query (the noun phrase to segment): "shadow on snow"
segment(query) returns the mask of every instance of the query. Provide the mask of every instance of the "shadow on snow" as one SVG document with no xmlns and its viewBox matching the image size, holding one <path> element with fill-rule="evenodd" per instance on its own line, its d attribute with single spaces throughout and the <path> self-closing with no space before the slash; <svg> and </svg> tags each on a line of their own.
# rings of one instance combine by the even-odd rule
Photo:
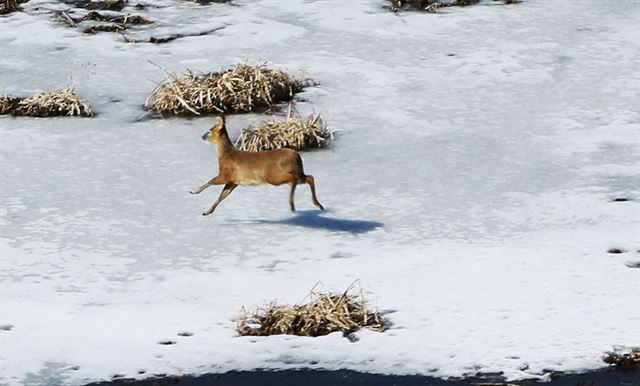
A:
<svg viewBox="0 0 640 386">
<path fill-rule="evenodd" d="M 291 217 L 279 220 L 254 220 L 249 222 L 259 224 L 278 224 L 296 226 L 315 229 L 322 229 L 334 232 L 348 232 L 355 235 L 367 233 L 383 226 L 383 223 L 374 221 L 364 220 L 341 219 L 339 218 L 325 217 L 321 211 L 315 210 L 309 210 L 305 211 L 298 211 Z"/>
</svg>

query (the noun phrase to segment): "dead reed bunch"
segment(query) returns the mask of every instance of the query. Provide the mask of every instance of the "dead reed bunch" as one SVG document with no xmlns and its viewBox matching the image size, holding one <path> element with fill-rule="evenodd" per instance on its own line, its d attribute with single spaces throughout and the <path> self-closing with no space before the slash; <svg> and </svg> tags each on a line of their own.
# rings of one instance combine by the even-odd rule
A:
<svg viewBox="0 0 640 386">
<path fill-rule="evenodd" d="M 479 3 L 481 0 L 446 0 L 442 1 L 438 0 L 390 0 L 391 4 L 390 9 L 394 11 L 403 9 L 406 10 L 417 10 L 432 13 L 438 13 L 439 8 L 459 6 L 462 7 L 473 5 Z M 522 0 L 500 0 L 507 4 L 519 3 Z"/>
<path fill-rule="evenodd" d="M 11 114 L 17 105 L 21 100 L 20 98 L 10 96 L 6 95 L 1 95 L 0 98 L 0 115 L 9 114 Z"/>
<path fill-rule="evenodd" d="M 41 117 L 62 116 L 78 116 L 91 117 L 94 115 L 88 103 L 76 95 L 72 87 L 60 89 L 38 93 L 17 102 L 11 110 L 12 115 L 23 116 Z"/>
<path fill-rule="evenodd" d="M 280 102 L 292 100 L 294 94 L 300 91 L 309 84 L 309 80 L 293 77 L 279 70 L 268 68 L 264 65 L 253 65 L 240 64 L 233 68 L 214 73 L 202 74 L 190 72 L 180 75 L 176 75 L 164 72 L 168 75 L 156 88 L 144 103 L 147 108 L 163 115 L 202 115 L 214 113 L 240 113 L 256 111 L 262 108 L 269 108 Z"/>
<path fill-rule="evenodd" d="M 259 309 L 252 315 L 245 314 L 237 323 L 237 331 L 243 336 L 264 336 L 284 334 L 315 337 L 325 335 L 334 332 L 342 332 L 345 336 L 363 328 L 381 332 L 387 328 L 387 321 L 378 313 L 367 310 L 363 291 L 357 281 L 341 294 L 323 293 L 312 289 L 307 297 L 309 299 L 308 303 L 302 305 L 286 306 L 273 302 L 263 309 Z"/>
<path fill-rule="evenodd" d="M 251 127 L 242 131 L 241 135 L 236 142 L 236 146 L 241 150 L 256 152 L 284 148 L 290 148 L 298 151 L 313 148 L 319 148 L 326 147 L 328 143 L 333 137 L 326 124 L 319 114 L 313 114 L 303 120 L 298 116 L 292 117 L 290 112 L 284 121 L 275 119 L 261 122 L 255 127 Z"/>
<path fill-rule="evenodd" d="M 19 10 L 19 5 L 28 1 L 29 0 L 0 0 L 0 15 L 4 15 Z"/>
<path fill-rule="evenodd" d="M 604 362 L 617 369 L 624 371 L 640 371 L 640 347 L 626 348 L 618 347 L 614 347 L 614 351 L 606 353 L 603 358 Z"/>
</svg>

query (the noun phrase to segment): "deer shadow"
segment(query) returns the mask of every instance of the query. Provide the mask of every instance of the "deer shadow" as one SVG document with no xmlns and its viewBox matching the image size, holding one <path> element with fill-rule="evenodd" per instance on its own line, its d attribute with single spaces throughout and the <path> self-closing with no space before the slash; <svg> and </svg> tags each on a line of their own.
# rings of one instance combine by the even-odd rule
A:
<svg viewBox="0 0 640 386">
<path fill-rule="evenodd" d="M 263 224 L 275 224 L 296 226 L 315 229 L 322 229 L 334 232 L 347 232 L 355 235 L 367 233 L 383 226 L 384 224 L 376 221 L 344 219 L 327 217 L 321 214 L 326 212 L 316 210 L 309 210 L 305 211 L 298 211 L 291 217 L 279 220 L 255 220 L 254 223 Z"/>
</svg>

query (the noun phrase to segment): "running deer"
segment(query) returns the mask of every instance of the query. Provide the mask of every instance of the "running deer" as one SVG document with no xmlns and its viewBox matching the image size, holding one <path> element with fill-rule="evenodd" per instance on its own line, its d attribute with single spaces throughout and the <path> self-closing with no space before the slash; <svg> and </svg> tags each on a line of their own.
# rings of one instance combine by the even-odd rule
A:
<svg viewBox="0 0 640 386">
<path fill-rule="evenodd" d="M 286 183 L 290 185 L 289 203 L 291 210 L 295 212 L 294 197 L 295 189 L 298 184 L 306 184 L 310 186 L 313 204 L 321 210 L 325 210 L 316 197 L 314 180 L 313 176 L 304 174 L 302 160 L 298 152 L 291 149 L 280 149 L 268 151 L 253 152 L 237 150 L 230 140 L 225 125 L 224 117 L 217 116 L 213 127 L 202 136 L 203 141 L 215 145 L 218 157 L 219 169 L 218 175 L 190 193 L 198 194 L 212 185 L 225 185 L 218 198 L 214 203 L 203 215 L 210 215 L 222 201 L 239 185 L 259 185 L 263 184 L 280 185 Z"/>
</svg>

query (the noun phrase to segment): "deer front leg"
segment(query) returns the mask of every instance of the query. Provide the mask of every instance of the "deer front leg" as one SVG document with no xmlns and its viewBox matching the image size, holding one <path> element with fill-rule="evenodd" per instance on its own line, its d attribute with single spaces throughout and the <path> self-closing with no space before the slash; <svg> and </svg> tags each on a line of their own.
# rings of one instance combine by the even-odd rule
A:
<svg viewBox="0 0 640 386">
<path fill-rule="evenodd" d="M 231 182 L 225 185 L 223 189 L 218 198 L 209 210 L 203 213 L 203 215 L 210 215 L 216 208 L 220 203 L 223 200 L 237 187 L 237 185 Z"/>
<path fill-rule="evenodd" d="M 189 191 L 190 194 L 198 194 L 200 193 L 207 188 L 212 185 L 219 185 L 225 183 L 221 181 L 221 176 L 217 176 L 208 181 L 203 185 L 193 190 Z"/>
</svg>

